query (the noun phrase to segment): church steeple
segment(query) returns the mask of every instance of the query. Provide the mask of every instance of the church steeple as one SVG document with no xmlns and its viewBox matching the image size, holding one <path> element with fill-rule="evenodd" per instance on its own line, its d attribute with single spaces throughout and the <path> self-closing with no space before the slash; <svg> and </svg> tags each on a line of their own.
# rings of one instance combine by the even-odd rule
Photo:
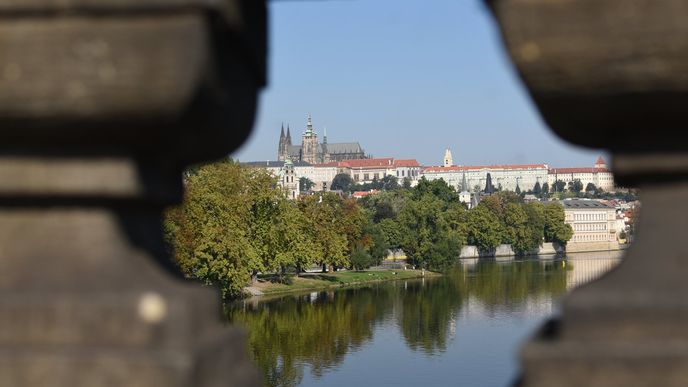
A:
<svg viewBox="0 0 688 387">
<path fill-rule="evenodd" d="M 286 140 L 289 145 L 292 145 L 292 143 L 290 131 L 290 126 L 288 123 L 287 129 Z"/>
<path fill-rule="evenodd" d="M 453 158 L 451 152 L 449 148 L 448 147 L 445 151 L 444 160 L 444 164 L 443 162 L 444 167 L 449 167 L 453 165 Z"/>
<path fill-rule="evenodd" d="M 324 131 L 323 134 L 323 144 L 327 144 L 327 129 L 325 126 L 323 130 Z"/>
<path fill-rule="evenodd" d="M 281 130 L 280 139 L 281 142 L 285 137 L 284 126 L 282 122 Z"/>
</svg>

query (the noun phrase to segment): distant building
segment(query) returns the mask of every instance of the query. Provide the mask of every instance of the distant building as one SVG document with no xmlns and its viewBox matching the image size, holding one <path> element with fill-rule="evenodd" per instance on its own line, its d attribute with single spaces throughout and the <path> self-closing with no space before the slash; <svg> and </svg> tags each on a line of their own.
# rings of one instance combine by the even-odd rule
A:
<svg viewBox="0 0 688 387">
<path fill-rule="evenodd" d="M 585 190 L 588 184 L 591 183 L 605 191 L 613 191 L 615 188 L 614 178 L 612 173 L 608 168 L 604 159 L 600 156 L 592 168 L 550 168 L 548 175 L 548 181 L 550 188 L 558 180 L 562 181 L 567 184 L 576 180 L 580 180 L 583 185 L 583 190 Z"/>
<path fill-rule="evenodd" d="M 294 200 L 298 198 L 300 194 L 299 178 L 296 175 L 294 165 L 290 160 L 286 160 L 283 167 L 278 173 L 280 186 L 284 188 L 286 191 L 287 198 Z"/>
<path fill-rule="evenodd" d="M 573 230 L 573 235 L 571 239 L 567 244 L 567 251 L 571 252 L 576 251 L 594 251 L 615 250 L 620 247 L 617 240 L 616 219 L 616 209 L 599 201 L 572 199 L 561 201 L 561 203 L 564 207 L 565 217 L 565 222 L 571 226 Z"/>
<path fill-rule="evenodd" d="M 352 160 L 345 160 L 337 163 L 338 173 L 344 173 L 350 175 L 355 183 L 369 183 L 375 180 L 380 180 L 388 176 L 395 176 L 401 185 L 405 179 L 409 180 L 413 187 L 416 183 L 420 174 L 421 168 L 420 164 L 414 159 L 398 160 L 391 158 L 376 158 Z"/>
<path fill-rule="evenodd" d="M 305 177 L 314 183 L 314 187 L 310 188 L 314 191 L 329 191 L 332 181 L 338 172 L 337 163 L 321 164 L 312 164 L 304 162 L 292 162 L 288 160 L 293 166 L 295 177 L 298 180 Z M 286 161 L 264 161 L 260 162 L 245 162 L 240 165 L 252 168 L 264 168 L 274 176 L 280 177 L 282 171 L 287 163 Z"/>
<path fill-rule="evenodd" d="M 522 191 L 532 190 L 537 182 L 541 184 L 547 182 L 549 167 L 545 164 L 520 164 L 518 165 L 499 165 L 469 166 L 427 167 L 422 172 L 422 176 L 429 180 L 443 179 L 449 185 L 453 187 L 459 192 L 463 191 L 474 192 L 476 189 L 481 190 L 485 187 L 487 180 L 487 175 L 490 174 L 493 186 L 498 190 L 506 190 L 515 191 L 518 185 Z"/>
<path fill-rule="evenodd" d="M 310 113 L 308 116 L 306 129 L 302 135 L 302 141 L 301 145 L 292 144 L 291 132 L 289 126 L 287 126 L 287 133 L 284 132 L 284 126 L 282 126 L 280 136 L 278 147 L 278 161 L 284 161 L 289 159 L 295 162 L 305 162 L 313 164 L 325 164 L 335 161 L 366 158 L 364 151 L 358 142 L 344 143 L 328 143 L 327 138 L 327 131 L 325 128 L 322 143 L 319 143 L 317 134 L 314 129 Z"/>
</svg>

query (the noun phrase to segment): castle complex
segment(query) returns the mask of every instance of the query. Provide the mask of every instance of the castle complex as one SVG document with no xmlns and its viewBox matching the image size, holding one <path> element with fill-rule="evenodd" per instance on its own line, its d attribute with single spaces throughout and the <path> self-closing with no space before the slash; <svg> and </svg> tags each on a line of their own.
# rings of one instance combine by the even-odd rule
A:
<svg viewBox="0 0 688 387">
<path fill-rule="evenodd" d="M 314 130 L 311 117 L 309 114 L 306 129 L 302 135 L 302 145 L 293 145 L 289 125 L 285 136 L 284 127 L 282 125 L 278 148 L 278 160 L 281 161 L 291 160 L 293 162 L 306 162 L 312 164 L 322 164 L 337 161 L 356 159 L 365 159 L 366 155 L 358 142 L 344 143 L 334 143 L 328 144 L 327 139 L 327 133 L 325 128 L 322 143 L 318 143 L 317 133 Z"/>
</svg>

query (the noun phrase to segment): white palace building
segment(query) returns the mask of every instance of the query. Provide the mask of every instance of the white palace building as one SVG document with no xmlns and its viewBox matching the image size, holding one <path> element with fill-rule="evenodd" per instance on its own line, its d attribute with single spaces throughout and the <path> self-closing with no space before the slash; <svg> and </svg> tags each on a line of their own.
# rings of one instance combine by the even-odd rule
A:
<svg viewBox="0 0 688 387">
<path fill-rule="evenodd" d="M 551 168 L 546 164 L 523 164 L 468 166 L 454 165 L 451 153 L 448 148 L 445 153 L 443 166 L 427 167 L 420 174 L 429 180 L 442 179 L 459 192 L 475 192 L 484 189 L 488 172 L 491 176 L 492 184 L 498 189 L 516 191 L 517 186 L 522 191 L 532 190 L 538 182 L 541 186 L 546 182 L 551 188 L 556 180 L 560 180 L 567 184 L 577 179 L 581 181 L 584 187 L 591 183 L 605 191 L 614 191 L 613 176 L 601 156 L 592 168 Z"/>
</svg>

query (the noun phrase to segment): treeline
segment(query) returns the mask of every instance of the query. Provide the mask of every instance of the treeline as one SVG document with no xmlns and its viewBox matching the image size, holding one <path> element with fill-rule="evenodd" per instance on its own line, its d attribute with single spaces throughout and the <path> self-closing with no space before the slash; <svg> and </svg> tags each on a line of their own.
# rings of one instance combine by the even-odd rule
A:
<svg viewBox="0 0 688 387">
<path fill-rule="evenodd" d="M 565 245 L 574 232 L 565 222 L 564 208 L 559 204 L 538 202 L 524 203 L 518 194 L 506 191 L 484 197 L 476 208 L 469 210 L 459 201 L 458 194 L 442 180 L 429 181 L 422 178 L 415 188 L 382 192 L 362 199 L 360 204 L 371 213 L 373 223 L 378 225 L 391 248 L 400 248 L 405 252 L 409 261 L 415 265 L 432 269 L 443 269 L 453 264 L 463 245 L 475 245 L 482 253 L 490 255 L 499 244 L 511 244 L 516 254 L 525 255 L 538 248 L 544 242 L 553 242 Z"/>
<path fill-rule="evenodd" d="M 563 207 L 555 204 L 532 203 L 524 204 L 520 196 L 510 192 L 501 192 L 483 199 L 477 207 L 469 211 L 458 199 L 458 194 L 442 180 L 430 181 L 423 179 L 413 188 L 390 184 L 393 188 L 357 201 L 331 193 L 319 193 L 296 200 L 288 200 L 274 177 L 262 169 L 244 168 L 231 160 L 195 168 L 186 175 L 186 198 L 182 205 L 168 211 L 164 225 L 166 234 L 178 265 L 186 276 L 220 286 L 226 299 L 240 296 L 244 287 L 260 273 L 273 273 L 285 278 L 288 272 L 298 273 L 317 264 L 335 270 L 339 268 L 363 269 L 381 262 L 389 249 L 403 249 L 410 264 L 434 270 L 443 270 L 454 264 L 464 244 L 472 244 L 488 254 L 502 243 L 511 244 L 516 254 L 526 254 L 541 245 L 544 241 L 565 244 L 572 235 L 571 227 L 565 224 Z"/>
<path fill-rule="evenodd" d="M 360 269 L 368 267 L 383 259 L 388 249 L 385 239 L 364 209 L 353 199 L 347 199 L 333 193 L 305 197 L 297 201 L 288 200 L 274 177 L 264 170 L 245 168 L 230 160 L 196 168 L 186 176 L 186 196 L 183 204 L 168 211 L 164 224 L 166 237 L 173 250 L 176 262 L 186 276 L 199 279 L 206 283 L 219 285 L 225 298 L 239 297 L 244 287 L 260 273 L 275 273 L 283 275 L 290 271 L 299 272 L 316 264 L 326 267 Z"/>
</svg>

